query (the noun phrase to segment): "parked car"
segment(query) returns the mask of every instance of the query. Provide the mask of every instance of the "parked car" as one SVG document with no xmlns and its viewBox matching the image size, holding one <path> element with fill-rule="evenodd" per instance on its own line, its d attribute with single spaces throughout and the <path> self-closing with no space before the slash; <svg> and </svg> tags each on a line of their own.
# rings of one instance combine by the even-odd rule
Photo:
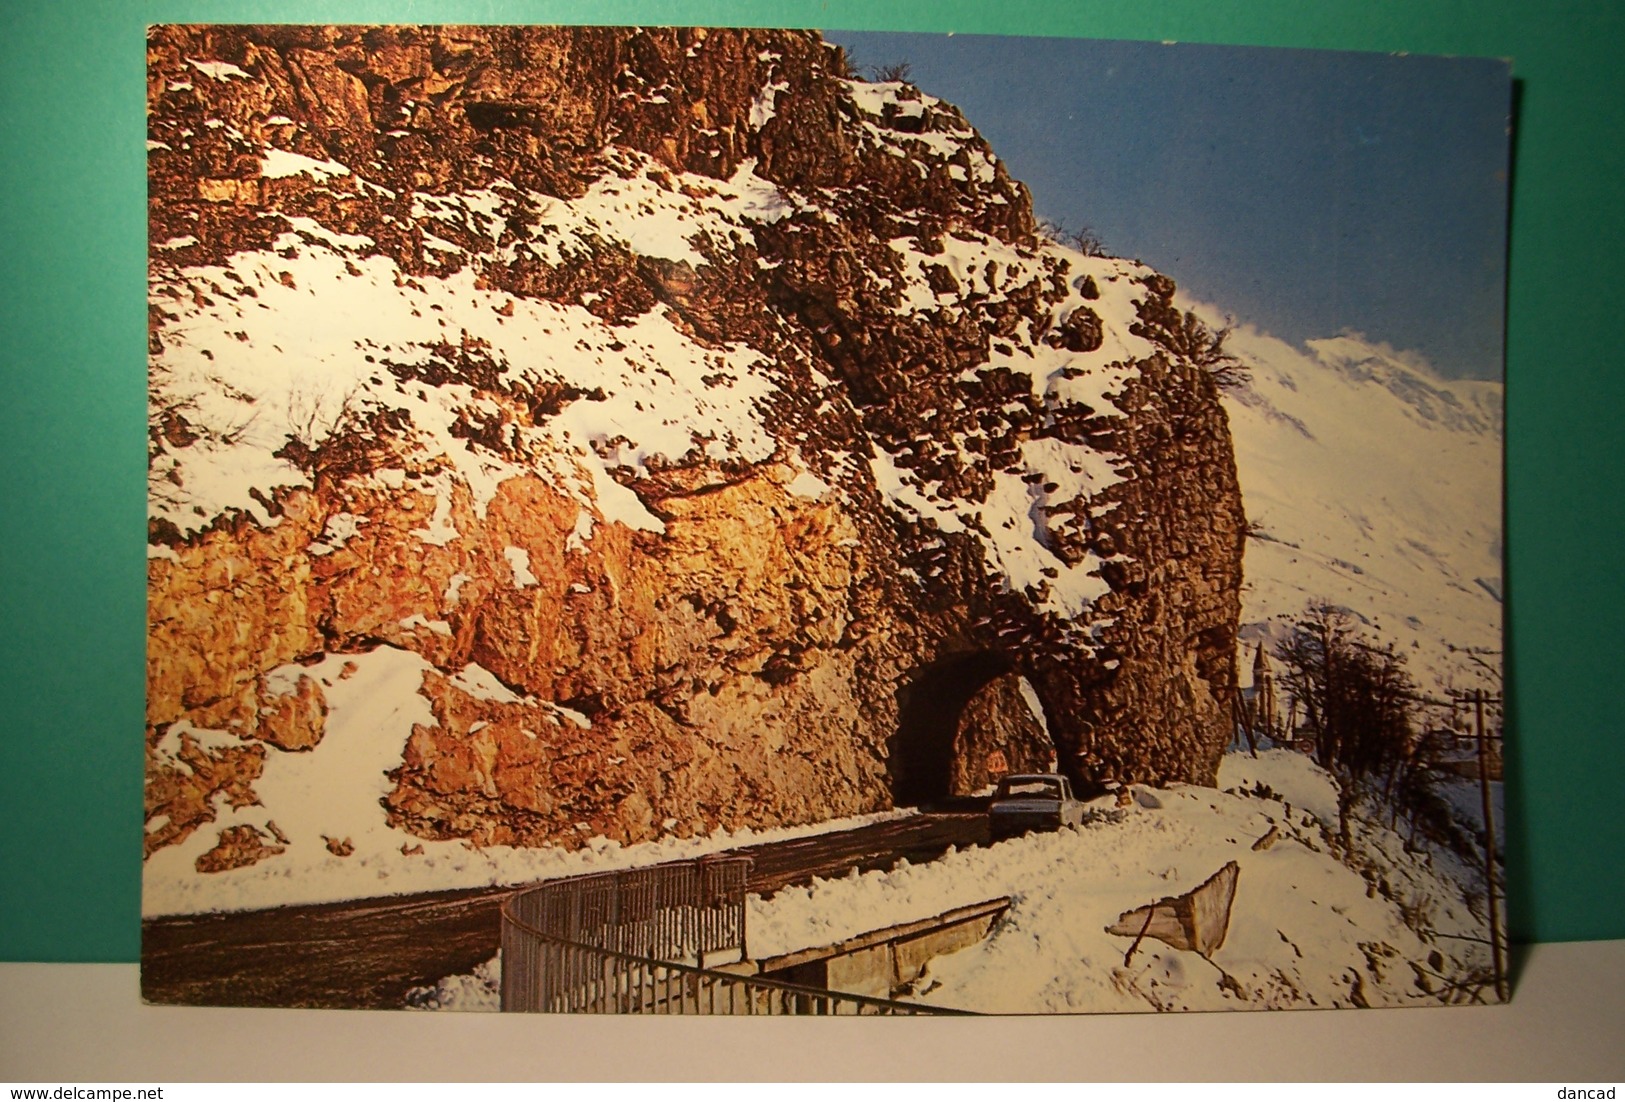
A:
<svg viewBox="0 0 1625 1102">
<path fill-rule="evenodd" d="M 1068 778 L 1057 774 L 1014 774 L 1000 779 L 989 807 L 989 828 L 992 841 L 1021 835 L 1033 830 L 1056 830 L 1069 825 L 1081 825 L 1084 819 L 1084 805 L 1074 797 Z"/>
</svg>

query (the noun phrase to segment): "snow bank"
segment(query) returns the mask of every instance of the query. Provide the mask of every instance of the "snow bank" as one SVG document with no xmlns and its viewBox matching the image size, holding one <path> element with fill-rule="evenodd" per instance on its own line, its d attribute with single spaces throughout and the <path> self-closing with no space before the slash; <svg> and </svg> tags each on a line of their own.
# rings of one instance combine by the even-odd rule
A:
<svg viewBox="0 0 1625 1102">
<path fill-rule="evenodd" d="M 414 988 L 407 993 L 405 1003 L 406 1009 L 421 1010 L 477 1011 L 495 1012 L 501 1010 L 501 951 L 495 957 L 477 966 L 473 972 L 444 977 L 435 984 Z"/>
<path fill-rule="evenodd" d="M 860 932 L 923 917 L 983 899 L 1009 894 L 1014 902 L 1005 918 L 980 945 L 934 960 L 919 988 L 921 1001 L 986 1012 L 1049 1013 L 1438 1003 L 1420 987 L 1410 961 L 1426 967 L 1429 952 L 1440 950 L 1447 970 L 1464 968 L 1470 942 L 1425 940 L 1405 924 L 1398 908 L 1327 850 L 1326 833 L 1336 827 L 1336 791 L 1329 777 L 1300 754 L 1273 750 L 1257 758 L 1227 757 L 1221 783 L 1239 787 L 1264 782 L 1281 798 L 1264 798 L 1190 786 L 1165 790 L 1135 789 L 1133 803 L 1119 810 L 1110 800 L 1091 804 L 1091 822 L 1081 830 L 1034 835 L 949 854 L 937 862 L 823 881 L 751 902 L 747 925 L 753 955 L 762 956 L 840 940 Z M 1148 939 L 1124 965 L 1131 938 L 1104 933 L 1122 913 L 1195 888 L 1230 860 L 1241 868 L 1228 938 L 1210 959 Z M 1438 930 L 1482 935 L 1482 922 L 1457 900 L 1468 871 L 1404 852 L 1393 835 L 1362 826 L 1362 844 L 1379 847 L 1389 876 L 1402 890 L 1431 891 Z M 1278 840 L 1256 852 L 1252 846 L 1274 828 Z"/>
</svg>

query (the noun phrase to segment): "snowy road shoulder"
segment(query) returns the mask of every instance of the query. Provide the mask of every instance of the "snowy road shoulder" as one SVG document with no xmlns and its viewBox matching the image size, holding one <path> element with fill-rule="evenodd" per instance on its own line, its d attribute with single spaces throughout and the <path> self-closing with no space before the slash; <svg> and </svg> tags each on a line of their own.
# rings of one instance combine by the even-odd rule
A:
<svg viewBox="0 0 1625 1102">
<path fill-rule="evenodd" d="M 1337 790 L 1330 777 L 1300 753 L 1270 749 L 1256 757 L 1232 753 L 1220 771 L 1225 790 L 1186 786 L 1155 790 L 1136 787 L 1128 807 L 1097 800 L 1084 827 L 950 852 L 937 861 L 825 880 L 747 900 L 748 940 L 756 959 L 832 943 L 888 925 L 925 918 L 966 903 L 1008 894 L 1013 905 L 984 942 L 932 961 L 916 988 L 921 1002 L 988 1013 L 1063 1013 L 1439 1004 L 1446 977 L 1460 977 L 1474 969 L 1472 943 L 1444 935 L 1481 931 L 1480 920 L 1461 900 L 1472 887 L 1464 868 L 1436 853 L 1408 852 L 1390 832 L 1363 824 L 1357 830 L 1363 861 L 1343 862 L 1328 847 L 1336 826 Z M 1192 890 L 1232 860 L 1240 871 L 1226 938 L 1209 956 L 1146 939 L 1127 960 L 1133 938 L 1106 932 L 1126 911 Z M 413 1005 L 447 1009 L 494 1009 L 499 969 L 493 961 L 471 976 L 450 977 L 417 993 Z"/>
<path fill-rule="evenodd" d="M 1074 832 L 1029 837 L 957 856 L 980 895 L 1011 894 L 1015 900 L 1004 922 L 980 945 L 935 961 L 921 994 L 924 1001 L 986 1012 L 1053 1013 L 1438 1004 L 1427 971 L 1460 974 L 1470 963 L 1449 958 L 1466 942 L 1428 940 L 1408 925 L 1398 903 L 1330 852 L 1326 840 L 1335 823 L 1336 790 L 1329 777 L 1306 758 L 1288 751 L 1267 751 L 1258 759 L 1232 754 L 1220 774 L 1227 791 L 1190 787 L 1137 792 L 1135 802 Z M 1127 960 L 1133 939 L 1104 931 L 1128 910 L 1192 890 L 1232 860 L 1240 870 L 1227 937 L 1210 956 L 1148 940 Z M 1444 902 L 1464 894 L 1448 862 L 1434 863 L 1426 853 L 1407 854 L 1387 832 L 1369 832 L 1364 852 L 1380 852 L 1386 866 L 1377 875 L 1395 897 L 1436 900 L 1431 920 L 1444 927 L 1476 928 L 1465 907 Z M 1274 795 L 1256 795 L 1261 781 Z"/>
</svg>

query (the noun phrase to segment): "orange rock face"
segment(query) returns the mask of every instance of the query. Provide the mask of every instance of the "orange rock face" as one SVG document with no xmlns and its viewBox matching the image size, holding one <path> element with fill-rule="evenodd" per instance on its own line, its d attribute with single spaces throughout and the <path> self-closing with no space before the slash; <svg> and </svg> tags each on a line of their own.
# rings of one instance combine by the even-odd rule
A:
<svg viewBox="0 0 1625 1102">
<path fill-rule="evenodd" d="M 246 745 L 212 753 L 202 749 L 194 737 L 182 732 L 180 739 L 181 746 L 174 764 L 157 761 L 149 748 L 146 790 L 146 814 L 148 829 L 145 838 L 146 854 L 187 837 L 194 830 L 216 818 L 213 803 L 217 798 L 234 808 L 257 802 L 252 785 L 262 772 L 266 752 L 263 746 Z"/>
<path fill-rule="evenodd" d="M 809 33 L 545 28 L 160 28 L 149 39 L 153 520 L 149 563 L 147 851 L 154 852 L 257 800 L 265 763 L 325 751 L 334 713 L 312 666 L 348 655 L 343 679 L 384 647 L 422 657 L 419 710 L 378 811 L 411 838 L 536 847 L 809 822 L 976 790 L 1002 769 L 1062 768 L 1083 791 L 1108 780 L 1209 780 L 1228 731 L 1243 519 L 1226 424 L 1212 380 L 1165 351 L 1098 361 L 1124 294 L 1160 303 L 1172 284 L 1127 262 L 1086 282 L 1035 236 L 1027 197 L 955 109 L 905 88 L 879 94 L 844 79 L 836 55 Z M 748 174 L 784 208 L 721 231 L 646 244 L 634 205 L 617 237 L 606 221 L 559 236 L 589 189 L 602 210 L 632 193 L 704 204 Z M 645 431 L 610 422 L 613 383 L 569 376 L 563 365 L 594 341 L 609 381 L 624 360 L 659 395 L 683 354 L 704 365 L 688 407 L 613 406 Z M 399 290 L 402 326 L 435 325 L 433 340 L 342 310 L 320 264 Z M 283 852 L 280 834 L 232 825 L 197 867 L 232 869 Z M 567 316 L 577 328 L 557 345 L 497 346 L 505 328 Z M 1049 583 L 1093 563 L 1100 596 L 1063 614 Z M 228 506 L 197 506 L 223 474 L 264 483 Z M 273 340 L 248 330 L 272 301 L 301 320 Z M 733 423 L 700 425 L 712 406 L 759 382 Z M 1020 366 L 1038 356 L 1097 356 L 1044 376 Z M 314 365 L 352 371 L 354 390 L 323 392 Z M 1018 586 L 1008 560 L 1018 552 L 1054 565 Z M 1123 381 L 1073 399 L 1065 388 L 1094 370 Z M 195 320 L 239 316 L 206 346 Z M 1090 450 L 1111 453 L 1110 475 L 1084 476 Z M 330 332 L 328 345 L 300 351 L 301 328 Z M 1021 499 L 1007 524 L 992 518 L 1013 485 Z M 499 688 L 477 689 L 460 674 L 472 666 Z"/>
<path fill-rule="evenodd" d="M 237 825 L 220 831 L 218 844 L 197 859 L 196 868 L 199 873 L 221 872 L 254 864 L 263 859 L 286 852 L 284 847 L 266 844 L 266 836 L 251 826 Z"/>
</svg>

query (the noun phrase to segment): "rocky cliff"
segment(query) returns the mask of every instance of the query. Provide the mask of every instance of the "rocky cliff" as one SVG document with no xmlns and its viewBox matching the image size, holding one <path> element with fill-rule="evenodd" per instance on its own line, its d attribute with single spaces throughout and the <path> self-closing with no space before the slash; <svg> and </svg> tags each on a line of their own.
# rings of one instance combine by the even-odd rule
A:
<svg viewBox="0 0 1625 1102">
<path fill-rule="evenodd" d="M 1210 376 L 1130 330 L 1174 293 L 1167 278 L 1128 261 L 1082 255 L 1037 236 L 1027 195 L 956 109 L 907 84 L 850 80 L 839 52 L 808 32 L 582 28 L 326 28 L 158 27 L 149 35 L 150 451 L 148 853 L 185 842 L 198 870 L 242 867 L 302 846 L 285 804 L 360 803 L 397 839 L 530 846 L 814 821 L 974 789 L 1003 769 L 1044 768 L 1052 757 L 1085 790 L 1113 780 L 1211 782 L 1228 729 L 1244 527 L 1226 419 Z M 357 843 L 335 832 L 321 842 L 338 859 Z M 353 793 L 332 778 L 371 777 Z"/>
</svg>

